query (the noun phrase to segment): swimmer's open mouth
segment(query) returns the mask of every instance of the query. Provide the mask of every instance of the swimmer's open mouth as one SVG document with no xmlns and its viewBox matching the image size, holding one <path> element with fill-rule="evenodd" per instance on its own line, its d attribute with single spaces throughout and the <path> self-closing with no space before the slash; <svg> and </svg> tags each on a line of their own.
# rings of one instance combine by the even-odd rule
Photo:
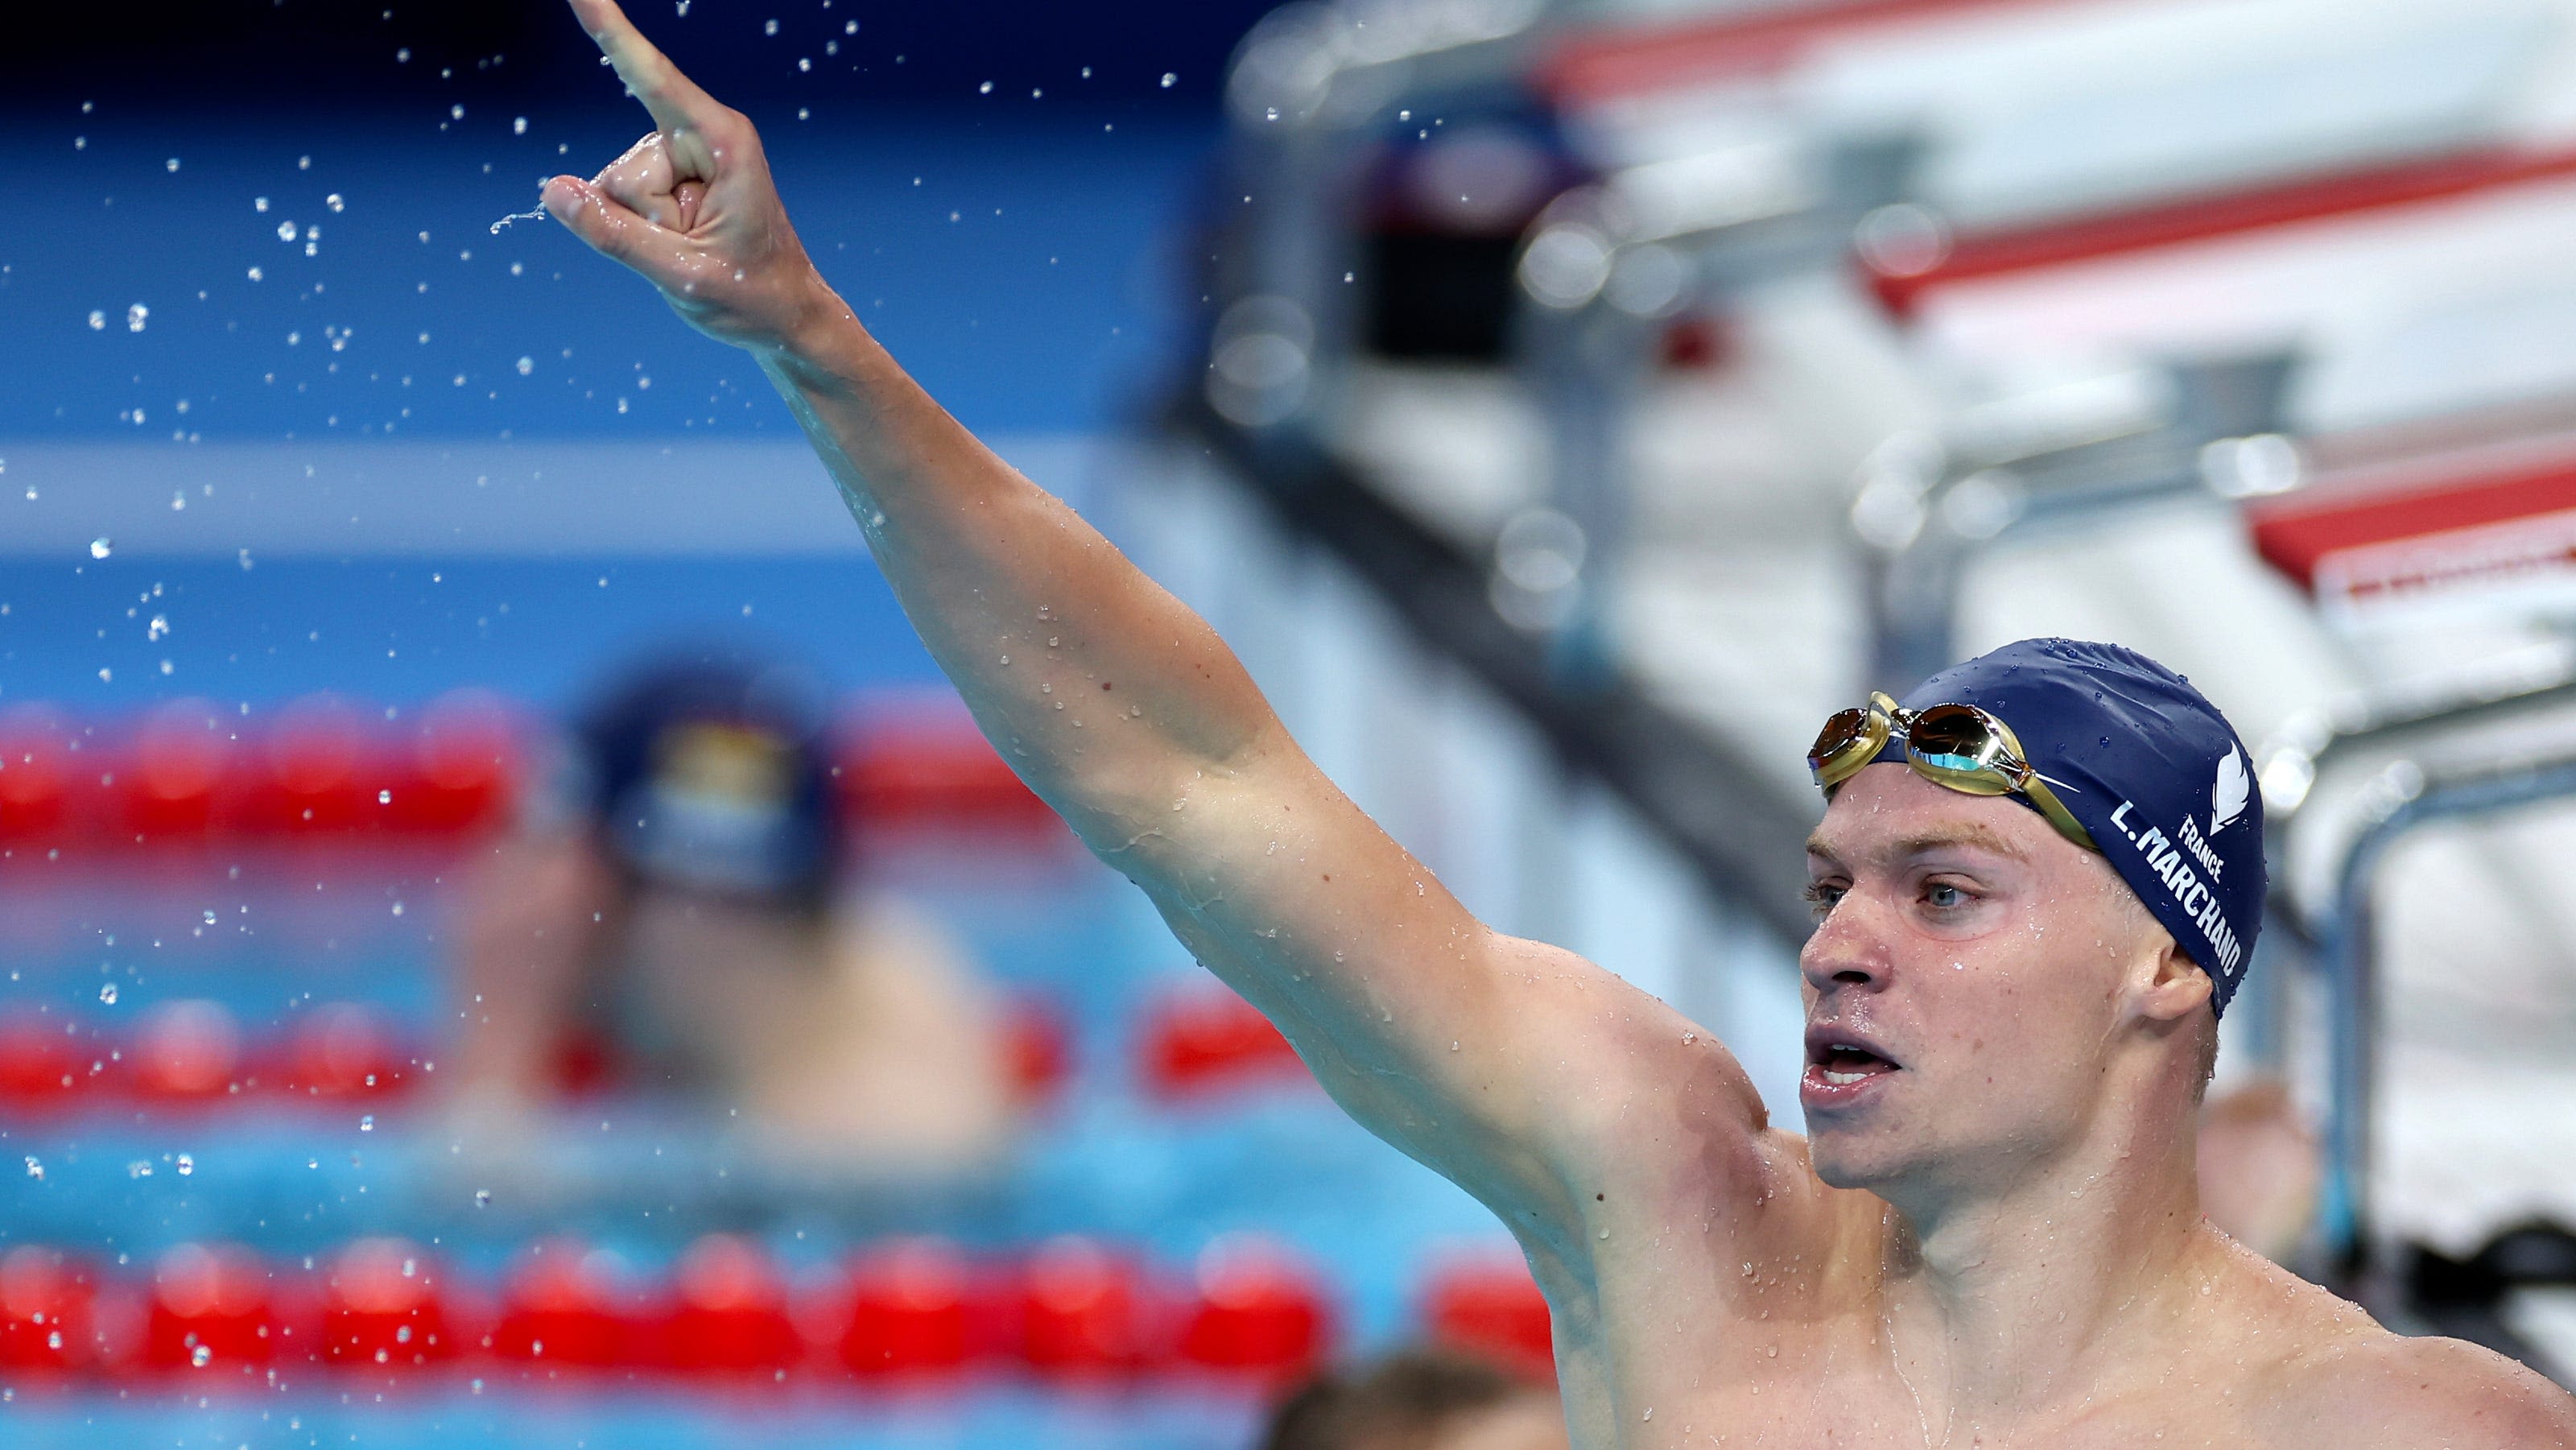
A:
<svg viewBox="0 0 2576 1450">
<path fill-rule="evenodd" d="M 1808 1033 L 1806 1046 L 1810 1070 L 1828 1085 L 1843 1086 L 1901 1070 L 1901 1066 L 1865 1039 L 1847 1031 L 1836 1029 L 1822 1029 Z"/>
</svg>

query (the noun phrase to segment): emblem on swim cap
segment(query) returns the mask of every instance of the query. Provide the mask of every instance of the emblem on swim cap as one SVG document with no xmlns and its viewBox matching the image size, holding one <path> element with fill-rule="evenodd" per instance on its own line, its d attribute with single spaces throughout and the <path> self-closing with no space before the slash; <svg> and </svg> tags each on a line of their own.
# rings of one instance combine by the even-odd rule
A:
<svg viewBox="0 0 2576 1450">
<path fill-rule="evenodd" d="M 2232 746 L 2220 763 L 2213 789 L 2210 832 L 2214 835 L 2223 830 L 2243 812 L 2250 798 L 2250 780 L 2241 751 Z"/>
</svg>

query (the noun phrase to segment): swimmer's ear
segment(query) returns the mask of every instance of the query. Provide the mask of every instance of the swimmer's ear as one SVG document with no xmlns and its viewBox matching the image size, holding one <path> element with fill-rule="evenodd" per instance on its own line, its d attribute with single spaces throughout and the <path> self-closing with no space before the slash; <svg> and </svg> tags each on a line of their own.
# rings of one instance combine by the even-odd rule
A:
<svg viewBox="0 0 2576 1450">
<path fill-rule="evenodd" d="M 2195 1011 L 2214 993 L 2214 981 L 2160 926 L 2155 933 L 2157 948 L 2147 979 L 2137 996 L 2139 1010 L 2148 1018 L 2162 1022 L 2180 1021 Z"/>
</svg>

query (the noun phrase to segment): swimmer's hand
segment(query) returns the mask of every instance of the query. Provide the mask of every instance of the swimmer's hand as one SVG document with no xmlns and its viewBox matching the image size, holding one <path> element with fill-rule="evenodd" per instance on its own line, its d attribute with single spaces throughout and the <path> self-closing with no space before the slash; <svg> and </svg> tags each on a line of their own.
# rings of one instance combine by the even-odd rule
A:
<svg viewBox="0 0 2576 1450">
<path fill-rule="evenodd" d="M 626 265 L 655 284 L 685 321 L 718 340 L 761 351 L 783 347 L 816 319 L 849 317 L 847 309 L 823 282 L 795 234 L 773 183 L 756 129 L 743 114 L 720 104 L 686 77 L 634 27 L 613 0 L 569 0 L 576 16 L 630 90 L 650 112 L 658 127 L 588 182 L 566 174 L 546 181 L 541 195 L 546 210 L 598 251 Z"/>
</svg>

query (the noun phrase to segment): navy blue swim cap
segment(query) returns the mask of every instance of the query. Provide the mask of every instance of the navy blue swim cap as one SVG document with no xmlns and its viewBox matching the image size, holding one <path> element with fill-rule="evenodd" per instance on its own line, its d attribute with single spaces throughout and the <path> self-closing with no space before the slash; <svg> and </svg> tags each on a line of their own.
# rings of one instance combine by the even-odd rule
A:
<svg viewBox="0 0 2576 1450">
<path fill-rule="evenodd" d="M 790 667 L 759 669 L 690 660 L 647 669 L 622 681 L 580 719 L 576 731 L 590 774 L 587 805 L 611 854 L 633 877 L 669 885 L 812 906 L 827 894 L 841 841 L 826 747 L 827 712 L 819 689 Z"/>
<path fill-rule="evenodd" d="M 2220 712 L 2187 680 L 2135 651 L 2109 644 L 2048 638 L 2016 641 L 1932 676 L 1900 702 L 1909 711 L 1949 702 L 1979 706 L 2007 724 L 2042 777 L 2146 907 L 2215 983 L 2214 1009 L 2221 1014 L 2241 982 L 2259 929 L 2266 892 L 2263 811 L 2246 748 Z M 1893 741 L 1881 759 L 1902 760 L 1902 745 Z M 2017 793 L 2007 798 L 2038 809 Z"/>
</svg>

